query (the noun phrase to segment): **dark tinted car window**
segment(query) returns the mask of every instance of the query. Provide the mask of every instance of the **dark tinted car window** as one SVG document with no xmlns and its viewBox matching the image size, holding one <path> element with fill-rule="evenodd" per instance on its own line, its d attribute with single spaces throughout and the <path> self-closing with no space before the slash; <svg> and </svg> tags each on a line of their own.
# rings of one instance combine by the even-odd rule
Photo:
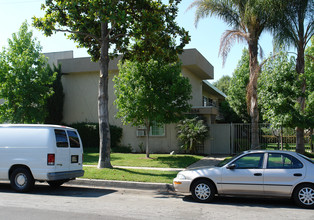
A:
<svg viewBox="0 0 314 220">
<path fill-rule="evenodd" d="M 314 160 L 309 158 L 310 157 L 307 157 L 301 154 L 297 154 L 302 157 L 306 160 L 313 164 L 314 164 Z"/>
<path fill-rule="evenodd" d="M 240 158 L 233 163 L 234 164 L 236 165 L 236 169 L 259 169 L 263 167 L 263 163 L 264 153 L 253 153 L 244 156 Z"/>
<path fill-rule="evenodd" d="M 303 165 L 299 160 L 292 156 L 287 154 L 279 153 L 269 153 L 268 157 L 267 166 L 268 169 L 295 169 L 302 168 L 303 166 Z"/>
<path fill-rule="evenodd" d="M 66 134 L 67 133 L 63 130 L 59 130 L 55 129 L 55 134 L 57 147 L 68 147 L 68 142 Z"/>
<path fill-rule="evenodd" d="M 77 133 L 74 131 L 67 131 L 69 137 L 70 143 L 70 147 L 75 148 L 80 148 L 80 143 Z"/>
</svg>

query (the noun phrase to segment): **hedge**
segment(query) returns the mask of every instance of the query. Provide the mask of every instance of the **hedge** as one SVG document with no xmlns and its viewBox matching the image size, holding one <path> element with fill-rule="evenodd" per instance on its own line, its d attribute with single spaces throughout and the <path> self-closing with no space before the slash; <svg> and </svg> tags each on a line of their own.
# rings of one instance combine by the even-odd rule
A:
<svg viewBox="0 0 314 220">
<path fill-rule="evenodd" d="M 99 125 L 96 123 L 76 123 L 69 125 L 69 126 L 74 128 L 77 129 L 81 137 L 84 148 L 98 148 L 99 146 Z M 121 141 L 122 135 L 122 128 L 114 125 L 110 125 L 111 146 L 112 150 L 114 148 L 118 148 Z"/>
</svg>

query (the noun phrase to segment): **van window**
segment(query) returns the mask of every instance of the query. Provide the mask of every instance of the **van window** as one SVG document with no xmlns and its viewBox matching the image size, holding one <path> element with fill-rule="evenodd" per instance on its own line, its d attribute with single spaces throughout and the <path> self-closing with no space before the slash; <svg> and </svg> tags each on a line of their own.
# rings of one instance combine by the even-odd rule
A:
<svg viewBox="0 0 314 220">
<path fill-rule="evenodd" d="M 74 131 L 67 131 L 69 137 L 70 143 L 70 147 L 75 148 L 80 148 L 80 143 L 77 133 Z"/>
<path fill-rule="evenodd" d="M 55 129 L 55 134 L 57 147 L 68 147 L 68 142 L 66 134 L 64 130 L 59 130 Z"/>
</svg>

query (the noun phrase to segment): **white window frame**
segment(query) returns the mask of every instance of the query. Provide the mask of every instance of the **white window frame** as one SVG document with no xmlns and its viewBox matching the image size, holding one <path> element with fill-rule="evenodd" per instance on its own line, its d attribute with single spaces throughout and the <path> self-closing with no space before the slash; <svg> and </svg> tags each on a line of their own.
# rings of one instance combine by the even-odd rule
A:
<svg viewBox="0 0 314 220">
<path fill-rule="evenodd" d="M 157 126 L 155 122 L 152 122 L 152 125 L 150 127 L 150 131 L 149 136 L 152 137 L 164 137 L 165 135 L 165 124 L 160 125 L 162 126 Z M 137 136 L 139 137 L 146 136 L 146 126 L 138 126 L 137 129 Z M 159 134 L 153 134 L 153 127 L 156 126 L 160 128 L 161 128 L 162 132 Z"/>
</svg>

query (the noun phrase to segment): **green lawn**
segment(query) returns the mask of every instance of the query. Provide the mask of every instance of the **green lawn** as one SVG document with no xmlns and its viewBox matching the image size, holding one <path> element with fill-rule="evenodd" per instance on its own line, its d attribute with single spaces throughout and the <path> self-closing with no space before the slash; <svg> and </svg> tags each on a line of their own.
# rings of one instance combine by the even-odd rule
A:
<svg viewBox="0 0 314 220">
<path fill-rule="evenodd" d="M 125 181 L 145 182 L 160 183 L 172 183 L 172 181 L 176 176 L 178 172 L 162 171 L 149 170 L 129 169 L 122 169 L 118 168 L 110 169 L 98 169 L 94 167 L 84 167 L 85 174 L 84 174 L 83 178 L 92 179 L 114 180 Z"/>
<path fill-rule="evenodd" d="M 139 154 L 117 153 L 111 153 L 111 164 L 114 166 L 120 166 L 143 167 L 147 167 L 170 168 L 184 168 L 200 160 L 204 156 L 188 155 L 180 155 L 158 154 L 150 154 L 151 159 L 147 159 L 144 154 Z M 84 155 L 84 165 L 97 165 L 99 157 L 99 153 L 90 153 L 86 152 Z"/>
</svg>

